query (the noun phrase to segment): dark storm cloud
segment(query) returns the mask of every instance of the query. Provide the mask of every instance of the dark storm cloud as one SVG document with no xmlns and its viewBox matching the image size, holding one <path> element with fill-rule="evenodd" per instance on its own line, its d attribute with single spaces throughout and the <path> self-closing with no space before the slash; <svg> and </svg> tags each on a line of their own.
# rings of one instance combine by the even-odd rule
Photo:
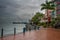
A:
<svg viewBox="0 0 60 40">
<path fill-rule="evenodd" d="M 8 23 L 12 21 L 16 21 L 23 20 L 21 18 L 15 15 L 17 11 L 17 7 L 18 9 L 20 7 L 15 0 L 0 0 L 0 24 Z"/>
<path fill-rule="evenodd" d="M 16 12 L 17 11 L 16 8 L 18 7 L 18 3 L 17 5 L 16 1 L 12 0 L 0 0 L 0 15 L 4 16 L 9 14 L 9 15 Z"/>
<path fill-rule="evenodd" d="M 25 21 L 31 18 L 32 17 L 32 13 L 33 13 L 39 9 L 40 8 L 40 4 L 46 0 L 0 0 L 0 24 L 3 23 L 1 24 L 6 23 L 7 23 L 15 21 L 23 21 L 21 20 Z"/>
</svg>

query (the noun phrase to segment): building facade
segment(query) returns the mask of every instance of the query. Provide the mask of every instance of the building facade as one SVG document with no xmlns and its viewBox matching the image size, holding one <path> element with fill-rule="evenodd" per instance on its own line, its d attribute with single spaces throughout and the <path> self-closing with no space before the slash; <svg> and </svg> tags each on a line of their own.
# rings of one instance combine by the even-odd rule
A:
<svg viewBox="0 0 60 40">
<path fill-rule="evenodd" d="M 48 10 L 49 15 L 47 15 L 52 17 L 50 18 L 57 18 L 55 17 L 60 18 L 60 0 L 45 0 L 48 1 L 52 1 L 53 2 L 55 6 L 55 10 L 53 11 Z M 46 13 L 48 12 L 45 12 L 46 16 L 47 14 Z"/>
<path fill-rule="evenodd" d="M 54 0 L 54 1 L 56 5 L 56 12 L 57 16 L 60 16 L 60 0 Z"/>
</svg>

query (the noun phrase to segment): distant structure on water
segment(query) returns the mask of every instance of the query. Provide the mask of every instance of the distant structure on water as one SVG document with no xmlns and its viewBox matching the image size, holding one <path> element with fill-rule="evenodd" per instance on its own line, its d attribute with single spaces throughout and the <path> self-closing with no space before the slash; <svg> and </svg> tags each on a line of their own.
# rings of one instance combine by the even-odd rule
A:
<svg viewBox="0 0 60 40">
<path fill-rule="evenodd" d="M 32 24 L 31 20 L 28 21 L 30 22 L 13 22 L 13 24 L 25 24 L 25 27 L 28 32 L 28 30 L 32 30 L 36 27 L 34 26 L 38 27 L 37 26 Z"/>
<path fill-rule="evenodd" d="M 28 22 L 13 22 L 13 24 L 28 24 Z"/>
</svg>

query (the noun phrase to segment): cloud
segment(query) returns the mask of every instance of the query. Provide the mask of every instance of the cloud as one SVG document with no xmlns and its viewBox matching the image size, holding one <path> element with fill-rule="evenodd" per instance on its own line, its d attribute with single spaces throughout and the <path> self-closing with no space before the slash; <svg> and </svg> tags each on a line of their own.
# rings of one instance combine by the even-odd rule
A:
<svg viewBox="0 0 60 40">
<path fill-rule="evenodd" d="M 40 7 L 40 4 L 46 0 L 0 0 L 0 25 L 2 23 L 6 23 L 7 22 L 8 23 L 14 21 L 23 21 L 21 20 L 25 21 L 29 20 L 33 15 L 32 14 L 37 11 Z"/>
</svg>

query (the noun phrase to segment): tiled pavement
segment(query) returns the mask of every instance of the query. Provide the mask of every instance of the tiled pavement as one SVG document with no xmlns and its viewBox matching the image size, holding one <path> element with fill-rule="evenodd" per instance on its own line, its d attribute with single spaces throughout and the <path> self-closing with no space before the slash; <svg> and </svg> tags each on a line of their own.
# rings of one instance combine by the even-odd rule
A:
<svg viewBox="0 0 60 40">
<path fill-rule="evenodd" d="M 18 34 L 14 36 L 13 35 L 4 37 L 2 38 L 0 38 L 0 40 L 60 40 L 60 28 L 59 30 L 57 29 L 50 28 L 46 29 L 42 28 L 43 29 L 37 30 L 33 31 L 35 30 L 27 32 L 26 31 L 25 36 L 22 32 L 22 34 Z"/>
</svg>

